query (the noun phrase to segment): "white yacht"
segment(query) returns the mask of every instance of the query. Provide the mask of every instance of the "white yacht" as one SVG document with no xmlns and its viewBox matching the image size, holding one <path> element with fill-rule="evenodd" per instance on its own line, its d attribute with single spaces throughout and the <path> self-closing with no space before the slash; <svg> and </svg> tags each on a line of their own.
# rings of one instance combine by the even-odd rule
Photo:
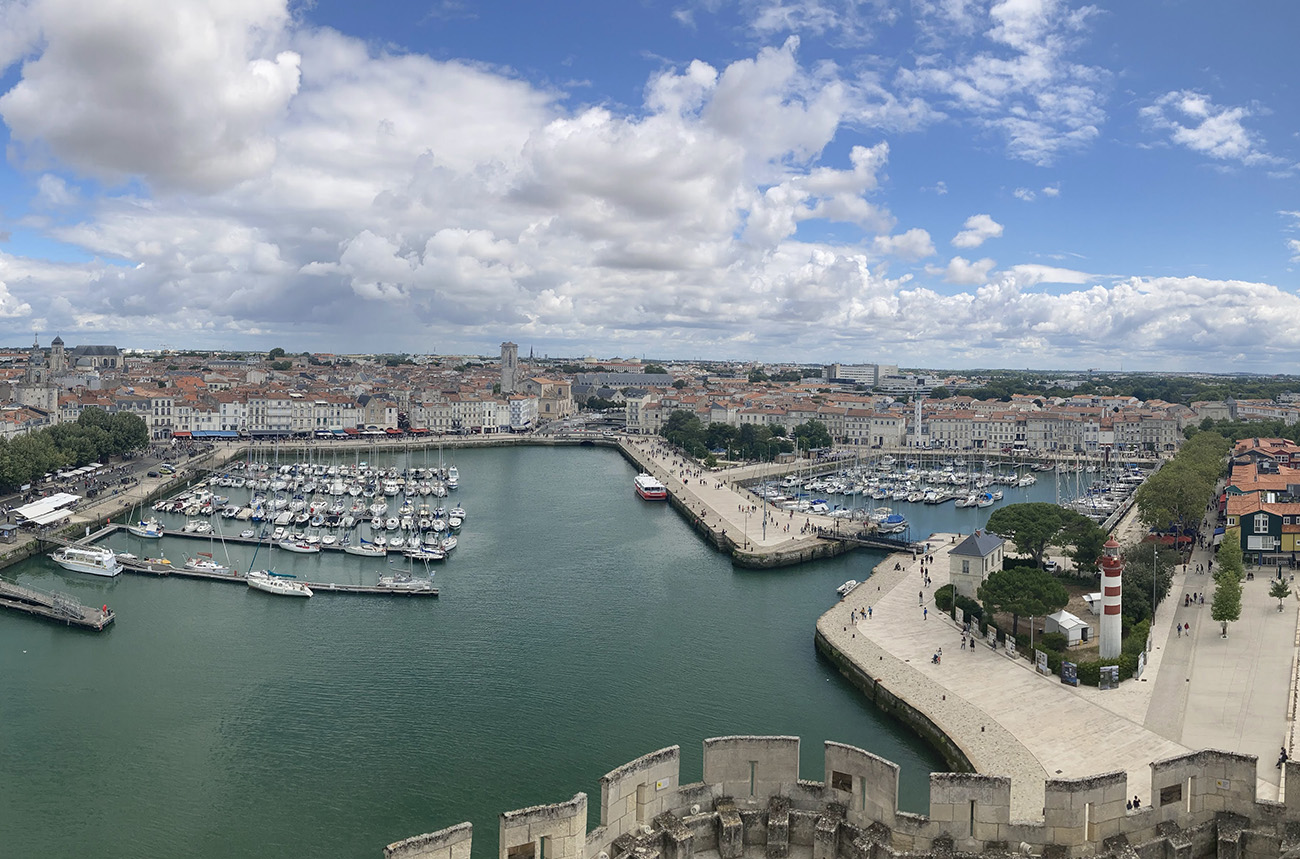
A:
<svg viewBox="0 0 1300 859">
<path fill-rule="evenodd" d="M 367 557 L 382 557 L 387 554 L 386 549 L 364 540 L 357 544 L 353 544 L 349 543 L 343 546 L 343 551 L 349 554 Z"/>
<path fill-rule="evenodd" d="M 305 540 L 284 540 L 277 544 L 282 549 L 297 553 L 319 553 L 320 549 L 319 545 L 310 543 Z"/>
<path fill-rule="evenodd" d="M 163 527 L 157 519 L 151 517 L 150 519 L 139 521 L 136 523 L 127 527 L 128 532 L 137 537 L 152 539 L 160 539 L 163 535 Z"/>
<path fill-rule="evenodd" d="M 250 571 L 246 576 L 248 587 L 277 595 L 301 597 L 310 597 L 314 594 L 308 585 L 289 578 L 273 574 L 267 571 Z"/>
<path fill-rule="evenodd" d="M 67 546 L 59 549 L 51 553 L 50 558 L 66 570 L 108 577 L 116 576 L 122 572 L 123 567 L 111 549 L 89 546 Z"/>
<path fill-rule="evenodd" d="M 377 587 L 400 591 L 424 591 L 431 590 L 433 586 L 432 579 L 419 579 L 411 577 L 408 573 L 399 572 L 389 576 L 379 576 Z"/>
<path fill-rule="evenodd" d="M 206 553 L 200 553 L 200 556 L 187 558 L 183 569 L 199 572 L 219 574 L 227 575 L 231 572 L 229 567 L 218 563 L 214 561 L 209 557 L 202 556 Z"/>
</svg>

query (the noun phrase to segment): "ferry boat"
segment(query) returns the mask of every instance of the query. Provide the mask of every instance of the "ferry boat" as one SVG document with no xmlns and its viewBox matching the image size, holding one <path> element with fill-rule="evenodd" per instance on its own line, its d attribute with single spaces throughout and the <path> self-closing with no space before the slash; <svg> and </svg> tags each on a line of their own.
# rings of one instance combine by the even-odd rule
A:
<svg viewBox="0 0 1300 859">
<path fill-rule="evenodd" d="M 314 593 L 305 583 L 294 581 L 288 578 L 272 574 L 267 571 L 250 571 L 246 577 L 247 583 L 250 588 L 277 595 L 301 597 L 311 597 Z"/>
<path fill-rule="evenodd" d="M 72 571 L 108 577 L 116 576 L 122 572 L 123 568 L 112 549 L 83 546 L 67 546 L 59 549 L 51 553 L 50 558 L 63 568 Z"/>
<path fill-rule="evenodd" d="M 667 500 L 667 488 L 657 479 L 646 473 L 641 473 L 635 479 L 634 484 L 636 493 L 644 500 Z"/>
</svg>

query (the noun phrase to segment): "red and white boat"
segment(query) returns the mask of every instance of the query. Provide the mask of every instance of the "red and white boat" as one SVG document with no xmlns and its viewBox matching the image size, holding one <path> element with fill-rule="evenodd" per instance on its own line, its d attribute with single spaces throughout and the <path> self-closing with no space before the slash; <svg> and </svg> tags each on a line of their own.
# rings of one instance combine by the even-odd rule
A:
<svg viewBox="0 0 1300 859">
<path fill-rule="evenodd" d="M 642 473 L 635 478 L 634 485 L 636 493 L 644 500 L 667 500 L 667 490 L 664 484 L 652 476 L 646 473 Z"/>
</svg>

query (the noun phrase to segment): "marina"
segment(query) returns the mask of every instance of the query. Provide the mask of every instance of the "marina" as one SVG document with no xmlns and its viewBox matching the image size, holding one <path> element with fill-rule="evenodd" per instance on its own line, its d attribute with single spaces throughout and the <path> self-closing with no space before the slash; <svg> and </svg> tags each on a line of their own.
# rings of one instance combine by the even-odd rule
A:
<svg viewBox="0 0 1300 859">
<path fill-rule="evenodd" d="M 148 558 L 141 559 L 127 553 L 114 555 L 121 571 L 159 577 L 171 577 L 248 585 L 248 574 L 242 575 L 234 571 L 219 572 L 201 569 L 196 569 Z M 432 585 L 431 579 L 422 579 L 426 586 L 417 588 L 396 588 L 379 583 L 373 584 L 358 584 L 323 581 L 303 583 L 315 593 L 346 594 L 382 596 L 420 596 L 439 597 L 439 589 Z M 117 525 L 109 525 L 92 535 L 94 540 L 107 539 L 120 530 L 130 533 L 130 529 Z M 51 537 L 43 540 L 69 547 L 78 547 L 83 545 Z M 168 533 L 169 538 L 194 535 L 179 533 Z M 257 540 L 247 540 L 248 543 L 256 544 Z"/>
</svg>

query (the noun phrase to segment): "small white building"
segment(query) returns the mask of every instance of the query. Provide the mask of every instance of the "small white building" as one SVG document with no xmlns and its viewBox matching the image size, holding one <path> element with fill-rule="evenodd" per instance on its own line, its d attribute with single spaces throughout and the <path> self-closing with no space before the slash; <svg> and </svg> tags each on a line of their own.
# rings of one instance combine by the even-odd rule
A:
<svg viewBox="0 0 1300 859">
<path fill-rule="evenodd" d="M 1091 630 L 1089 624 L 1066 610 L 1061 610 L 1046 617 L 1044 629 L 1046 633 L 1058 632 L 1065 635 L 1069 646 L 1073 646 L 1090 640 Z"/>
<path fill-rule="evenodd" d="M 1094 593 L 1084 594 L 1082 598 L 1089 608 L 1090 613 L 1098 616 L 1101 614 L 1102 600 L 1102 596 L 1101 592 L 1092 592 Z"/>
<path fill-rule="evenodd" d="M 950 569 L 950 581 L 956 593 L 976 600 L 978 588 L 991 573 L 1002 569 L 1004 541 L 999 535 L 977 529 L 973 534 L 952 548 L 949 553 Z"/>
</svg>

